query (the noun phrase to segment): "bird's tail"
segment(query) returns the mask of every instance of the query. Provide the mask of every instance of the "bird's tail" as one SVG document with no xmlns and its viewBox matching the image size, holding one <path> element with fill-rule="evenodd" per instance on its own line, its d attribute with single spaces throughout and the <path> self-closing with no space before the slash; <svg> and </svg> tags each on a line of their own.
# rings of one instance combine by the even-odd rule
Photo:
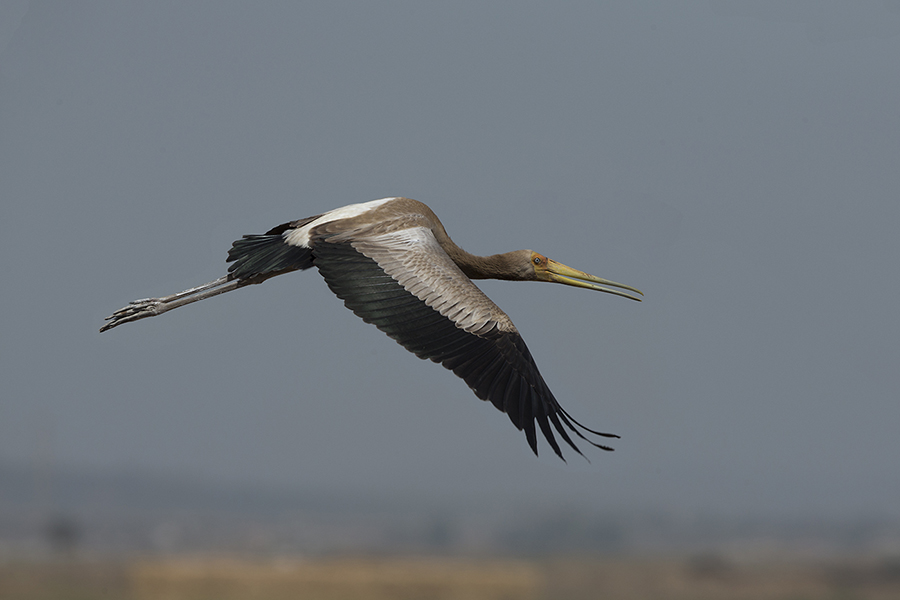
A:
<svg viewBox="0 0 900 600">
<path fill-rule="evenodd" d="M 263 235 L 246 235 L 234 242 L 228 253 L 227 262 L 233 263 L 228 268 L 229 278 L 255 283 L 287 272 L 309 268 L 313 266 L 311 249 L 287 244 L 282 234 L 265 234 Z"/>
</svg>

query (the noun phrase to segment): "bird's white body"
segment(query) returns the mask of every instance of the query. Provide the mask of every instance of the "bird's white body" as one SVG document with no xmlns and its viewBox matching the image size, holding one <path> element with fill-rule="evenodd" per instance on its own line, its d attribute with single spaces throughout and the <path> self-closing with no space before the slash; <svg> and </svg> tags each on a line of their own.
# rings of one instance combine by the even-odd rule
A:
<svg viewBox="0 0 900 600">
<path fill-rule="evenodd" d="M 285 242 L 290 245 L 305 248 L 310 248 L 310 232 L 313 228 L 328 222 L 359 216 L 384 204 L 397 198 L 390 197 L 363 203 L 353 204 L 338 208 L 327 212 L 302 227 L 285 231 L 283 235 Z"/>
</svg>

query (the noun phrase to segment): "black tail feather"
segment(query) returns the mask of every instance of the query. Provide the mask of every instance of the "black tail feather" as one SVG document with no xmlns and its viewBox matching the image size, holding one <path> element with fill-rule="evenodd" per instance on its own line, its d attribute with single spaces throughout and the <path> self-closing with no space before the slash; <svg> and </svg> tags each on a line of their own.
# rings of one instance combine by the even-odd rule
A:
<svg viewBox="0 0 900 600">
<path fill-rule="evenodd" d="M 282 235 L 267 235 L 246 235 L 241 239 L 234 242 L 228 253 L 227 261 L 232 263 L 227 270 L 233 279 L 247 280 L 264 280 L 283 273 L 297 270 L 310 268 L 313 264 L 311 249 L 287 244 Z"/>
</svg>

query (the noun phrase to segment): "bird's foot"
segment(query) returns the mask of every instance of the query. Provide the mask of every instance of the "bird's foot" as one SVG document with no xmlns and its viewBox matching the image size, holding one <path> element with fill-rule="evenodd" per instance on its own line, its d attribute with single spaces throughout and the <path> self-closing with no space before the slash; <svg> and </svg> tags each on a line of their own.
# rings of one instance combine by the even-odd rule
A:
<svg viewBox="0 0 900 600">
<path fill-rule="evenodd" d="M 171 295 L 157 298 L 147 298 L 133 301 L 106 318 L 107 323 L 99 330 L 103 332 L 123 324 L 158 315 L 181 306 L 236 289 L 247 283 L 236 279 L 232 280 L 227 275 L 212 282 Z"/>
<path fill-rule="evenodd" d="M 116 311 L 111 315 L 105 318 L 107 322 L 100 330 L 101 333 L 122 324 L 158 315 L 165 311 L 161 309 L 165 303 L 164 299 L 156 298 L 146 298 L 133 301 L 126 306 Z"/>
</svg>

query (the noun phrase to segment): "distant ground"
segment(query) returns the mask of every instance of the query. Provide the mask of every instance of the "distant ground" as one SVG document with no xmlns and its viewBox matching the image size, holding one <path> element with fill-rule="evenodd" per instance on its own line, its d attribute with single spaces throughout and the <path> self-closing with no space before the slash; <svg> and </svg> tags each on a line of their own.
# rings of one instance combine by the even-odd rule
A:
<svg viewBox="0 0 900 600">
<path fill-rule="evenodd" d="M 838 518 L 795 516 L 680 514 L 600 508 L 593 511 L 558 506 L 546 507 L 523 504 L 490 509 L 412 497 L 376 498 L 363 494 L 253 487 L 143 472 L 89 472 L 72 469 L 49 472 L 32 468 L 0 465 L 0 561 L 47 561 L 62 558 L 129 559 L 191 555 L 282 556 L 388 555 L 393 556 L 497 556 L 540 560 L 561 556 L 681 556 L 714 555 L 740 561 L 786 557 L 790 559 L 847 559 L 900 557 L 900 523 L 889 518 L 867 515 Z"/>
<path fill-rule="evenodd" d="M 416 558 L 246 559 L 202 557 L 160 558 L 121 562 L 88 562 L 66 561 L 0 564 L 0 597 L 22 600 L 243 600 L 247 598 L 339 600 L 418 600 L 425 598 L 440 600 L 481 600 L 522 599 L 584 600 L 600 598 L 627 600 L 713 600 L 767 600 L 851 598 L 861 600 L 886 600 L 900 597 L 900 560 L 872 559 L 843 560 L 735 562 L 709 555 L 683 559 L 547 558 L 540 560 L 504 559 Z"/>
</svg>

